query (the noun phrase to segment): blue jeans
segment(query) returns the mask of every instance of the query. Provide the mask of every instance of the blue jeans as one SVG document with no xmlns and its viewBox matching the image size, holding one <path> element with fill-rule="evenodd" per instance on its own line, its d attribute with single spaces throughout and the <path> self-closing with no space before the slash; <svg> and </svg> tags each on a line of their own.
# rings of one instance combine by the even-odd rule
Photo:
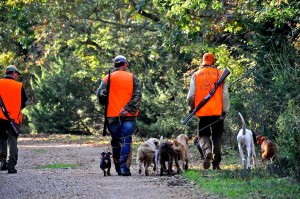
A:
<svg viewBox="0 0 300 199">
<path fill-rule="evenodd" d="M 124 173 L 131 172 L 129 168 L 131 164 L 132 152 L 131 146 L 132 140 L 132 135 L 134 131 L 136 123 L 136 121 L 119 121 L 108 125 L 108 129 L 111 135 L 112 139 L 111 143 L 112 147 L 113 157 L 114 162 L 116 171 L 119 173 Z"/>
</svg>

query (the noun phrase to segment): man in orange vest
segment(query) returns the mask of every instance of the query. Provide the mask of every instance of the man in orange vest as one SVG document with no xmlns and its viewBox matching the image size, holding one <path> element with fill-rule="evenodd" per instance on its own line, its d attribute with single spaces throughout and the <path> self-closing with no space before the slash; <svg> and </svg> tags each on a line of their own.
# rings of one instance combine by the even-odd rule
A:
<svg viewBox="0 0 300 199">
<path fill-rule="evenodd" d="M 5 71 L 5 75 L 0 81 L 0 93 L 1 97 L 9 115 L 10 119 L 14 120 L 14 122 L 19 126 L 22 122 L 22 115 L 21 111 L 26 105 L 28 99 L 27 97 L 22 83 L 16 81 L 20 73 L 16 67 L 10 64 Z M 17 140 L 18 136 L 13 129 L 10 124 L 8 120 L 0 109 L 0 156 L 1 170 L 8 170 L 8 174 L 18 173 L 15 167 L 17 163 L 18 157 L 18 153 Z M 8 150 L 6 149 L 8 145 Z"/>
<path fill-rule="evenodd" d="M 136 123 L 136 117 L 137 117 L 142 96 L 140 82 L 136 76 L 126 70 L 128 65 L 127 59 L 121 55 L 117 55 L 114 60 L 114 64 L 115 70 L 110 75 L 106 75 L 102 80 L 97 92 L 98 99 L 100 104 L 104 105 L 108 97 L 107 119 L 108 123 L 108 129 L 112 138 L 111 142 L 113 155 L 113 159 L 116 171 L 118 175 L 127 176 L 131 176 L 130 168 L 132 156 L 131 141 L 132 143 L 132 135 L 134 131 Z M 109 79 L 110 78 L 109 94 L 107 94 L 107 87 Z"/>
<path fill-rule="evenodd" d="M 229 99 L 228 86 L 225 80 L 223 84 L 219 86 L 215 93 L 205 105 L 196 112 L 196 116 L 197 116 L 199 120 L 198 125 L 199 143 L 202 149 L 204 154 L 204 158 L 203 165 L 204 169 L 209 169 L 212 160 L 213 169 L 220 169 L 221 155 L 221 143 L 222 135 L 224 131 L 224 121 L 226 113 L 229 111 L 230 103 Z M 191 79 L 190 83 L 190 87 L 187 99 L 188 104 L 192 110 L 205 98 L 214 87 L 214 83 L 218 81 L 223 71 L 217 69 L 215 65 L 215 59 L 213 53 L 206 53 L 203 57 L 202 65 L 199 70 L 194 73 Z"/>
</svg>

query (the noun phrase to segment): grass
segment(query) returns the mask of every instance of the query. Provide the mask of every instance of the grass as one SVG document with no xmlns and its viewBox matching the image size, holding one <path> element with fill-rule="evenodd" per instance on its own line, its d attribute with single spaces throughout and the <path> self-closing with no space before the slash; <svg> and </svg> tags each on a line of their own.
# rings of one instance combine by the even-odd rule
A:
<svg viewBox="0 0 300 199">
<path fill-rule="evenodd" d="M 69 164 L 59 163 L 55 163 L 57 164 L 42 165 L 35 167 L 38 169 L 75 169 L 80 167 L 80 165 L 74 164 Z"/>
<path fill-rule="evenodd" d="M 34 152 L 39 153 L 47 153 L 47 150 L 45 149 L 33 149 Z"/>
<path fill-rule="evenodd" d="M 237 170 L 233 171 L 227 170 L 218 171 L 210 170 L 205 171 L 203 170 L 188 170 L 184 175 L 187 179 L 196 183 L 199 187 L 201 189 L 211 194 L 216 195 L 216 194 L 221 197 L 232 198 L 272 198 L 296 198 L 300 198 L 300 193 L 299 184 L 295 183 L 290 179 L 286 178 L 278 178 L 265 174 L 265 171 L 251 171 Z"/>
<path fill-rule="evenodd" d="M 267 170 L 266 163 L 261 163 L 261 161 L 257 161 L 257 167 L 251 170 L 245 170 L 241 169 L 239 155 L 235 150 L 224 147 L 224 154 L 221 166 L 222 170 L 211 170 L 213 169 L 204 170 L 201 168 L 192 169 L 183 174 L 188 180 L 197 184 L 200 189 L 212 195 L 216 195 L 220 197 L 236 199 L 235 198 L 240 199 L 259 198 L 282 199 L 280 198 L 289 199 L 287 198 L 296 199 L 300 199 L 300 184 L 291 178 L 280 178 Z"/>
</svg>

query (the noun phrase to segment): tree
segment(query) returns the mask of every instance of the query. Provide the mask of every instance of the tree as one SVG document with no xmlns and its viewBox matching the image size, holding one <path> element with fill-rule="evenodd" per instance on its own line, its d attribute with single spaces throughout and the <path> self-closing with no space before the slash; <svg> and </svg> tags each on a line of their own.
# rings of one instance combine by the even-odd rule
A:
<svg viewBox="0 0 300 199">
<path fill-rule="evenodd" d="M 95 104 L 91 99 L 92 85 L 89 83 L 92 77 L 88 70 L 83 70 L 76 67 L 80 65 L 75 61 L 69 60 L 69 62 L 63 62 L 61 59 L 56 62 L 53 62 L 48 68 L 44 67 L 41 71 L 36 73 L 35 79 L 32 83 L 32 88 L 36 96 L 39 101 L 35 106 L 29 107 L 28 113 L 31 126 L 34 131 L 38 133 L 44 132 L 51 133 L 63 133 L 80 131 L 86 133 L 91 133 L 95 131 L 91 129 L 95 124 L 96 115 Z"/>
</svg>

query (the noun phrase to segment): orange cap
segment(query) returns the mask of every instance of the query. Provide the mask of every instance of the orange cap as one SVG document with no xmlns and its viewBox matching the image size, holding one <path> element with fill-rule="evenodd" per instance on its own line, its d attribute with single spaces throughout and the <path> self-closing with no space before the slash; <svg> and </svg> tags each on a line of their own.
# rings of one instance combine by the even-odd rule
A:
<svg viewBox="0 0 300 199">
<path fill-rule="evenodd" d="M 211 53 L 205 53 L 203 56 L 202 66 L 203 65 L 212 65 L 214 61 L 214 55 Z"/>
</svg>

